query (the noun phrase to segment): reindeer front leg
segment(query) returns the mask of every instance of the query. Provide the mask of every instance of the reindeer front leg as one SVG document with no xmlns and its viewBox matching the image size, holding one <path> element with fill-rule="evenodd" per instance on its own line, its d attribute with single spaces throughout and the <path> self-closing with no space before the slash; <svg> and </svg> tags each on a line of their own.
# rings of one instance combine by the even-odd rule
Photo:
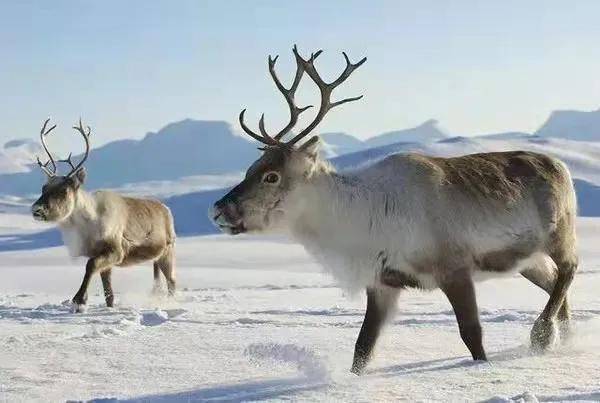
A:
<svg viewBox="0 0 600 403">
<path fill-rule="evenodd" d="M 360 376 L 370 359 L 381 329 L 386 320 L 394 309 L 399 290 L 387 287 L 385 288 L 367 288 L 367 307 L 364 320 L 356 343 L 352 367 L 350 371 Z"/>
<path fill-rule="evenodd" d="M 469 271 L 465 269 L 463 270 L 457 270 L 452 276 L 448 276 L 444 278 L 440 285 L 441 289 L 447 297 L 453 308 L 458 324 L 460 336 L 470 352 L 474 360 L 487 360 L 482 341 L 482 331 L 480 323 L 475 291 L 474 285 Z"/>
<path fill-rule="evenodd" d="M 98 272 L 102 273 L 103 271 L 108 270 L 114 265 L 118 264 L 122 259 L 123 254 L 120 248 L 113 246 L 107 246 L 100 255 L 89 259 L 86 265 L 86 269 L 82 283 L 78 291 L 75 295 L 72 301 L 76 306 L 76 312 L 82 312 L 83 308 L 87 301 L 87 290 L 91 279 L 94 274 Z"/>
</svg>

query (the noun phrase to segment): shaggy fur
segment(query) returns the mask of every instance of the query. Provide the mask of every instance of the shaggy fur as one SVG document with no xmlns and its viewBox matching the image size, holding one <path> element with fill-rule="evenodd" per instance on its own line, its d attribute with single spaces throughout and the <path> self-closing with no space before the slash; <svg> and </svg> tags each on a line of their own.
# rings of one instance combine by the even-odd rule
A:
<svg viewBox="0 0 600 403">
<path fill-rule="evenodd" d="M 167 281 L 169 294 L 173 294 L 175 290 L 174 248 L 175 238 L 173 218 L 168 208 L 158 201 L 125 197 L 109 191 L 100 191 L 90 194 L 80 188 L 86 174 L 82 171 L 72 178 L 66 177 L 51 177 L 43 189 L 41 197 L 32 206 L 34 217 L 42 220 L 56 222 L 62 233 L 65 244 L 72 256 L 84 256 L 89 258 L 83 282 L 73 301 L 79 310 L 87 301 L 87 290 L 90 279 L 95 273 L 100 273 L 102 277 L 107 305 L 112 306 L 114 298 L 110 278 L 110 274 L 113 266 L 128 266 L 150 260 L 154 262 L 154 277 L 156 282 L 160 281 L 159 272 L 163 273 Z"/>
<path fill-rule="evenodd" d="M 552 295 L 532 331 L 532 345 L 543 350 L 551 345 L 555 336 L 555 320 L 557 316 L 568 330 L 568 308 L 566 293 L 577 265 L 575 229 L 576 199 L 570 174 L 562 162 L 544 155 L 522 151 L 468 155 L 454 158 L 431 157 L 417 154 L 393 155 L 365 169 L 339 174 L 317 157 L 316 147 L 306 151 L 274 147 L 268 149 L 248 172 L 246 179 L 215 205 L 213 216 L 217 224 L 228 233 L 251 232 L 286 229 L 350 291 L 367 290 L 368 298 L 367 314 L 356 346 L 353 371 L 360 374 L 368 361 L 380 327 L 401 288 L 443 289 L 454 309 L 462 338 L 475 359 L 485 359 L 473 285 L 474 281 L 519 272 Z M 282 179 L 276 184 L 264 183 L 265 173 L 277 172 Z"/>
</svg>

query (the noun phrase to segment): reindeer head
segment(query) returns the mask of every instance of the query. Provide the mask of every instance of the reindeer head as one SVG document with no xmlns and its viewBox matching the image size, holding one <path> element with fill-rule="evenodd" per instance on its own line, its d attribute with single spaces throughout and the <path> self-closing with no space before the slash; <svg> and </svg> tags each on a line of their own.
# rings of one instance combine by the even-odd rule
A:
<svg viewBox="0 0 600 403">
<path fill-rule="evenodd" d="M 347 79 L 351 73 L 366 61 L 366 58 L 353 65 L 344 52 L 346 67 L 339 77 L 328 84 L 321 78 L 314 65 L 314 61 L 323 51 L 314 52 L 308 60 L 302 59 L 294 45 L 293 51 L 297 66 L 295 77 L 290 88 L 285 88 L 275 73 L 275 65 L 277 58 L 268 58 L 269 72 L 279 91 L 283 94 L 290 111 L 290 122 L 274 136 L 268 134 L 265 128 L 264 113 L 259 122 L 260 135 L 248 128 L 244 122 L 245 109 L 239 114 L 239 121 L 242 128 L 247 134 L 264 144 L 263 154 L 248 170 L 244 180 L 218 201 L 214 205 L 209 213 L 218 227 L 223 231 L 233 235 L 249 231 L 258 232 L 275 228 L 284 222 L 289 212 L 287 197 L 296 186 L 311 177 L 322 163 L 318 158 L 319 137 L 314 136 L 300 146 L 296 144 L 314 130 L 329 110 L 345 103 L 358 100 L 361 96 L 331 102 L 331 95 L 334 89 Z M 298 107 L 295 103 L 295 93 L 305 71 L 319 89 L 321 97 L 320 107 L 313 121 L 304 129 L 287 142 L 282 141 L 283 136 L 289 133 L 296 124 L 300 114 L 312 106 Z"/>
<path fill-rule="evenodd" d="M 42 170 L 47 176 L 47 182 L 43 186 L 41 195 L 31 208 L 34 219 L 41 221 L 48 221 L 53 222 L 66 220 L 71 214 L 75 206 L 76 196 L 81 186 L 84 182 L 86 174 L 83 164 L 87 160 L 90 149 L 89 137 L 91 133 L 91 129 L 87 126 L 87 133 L 84 129 L 80 119 L 79 126 L 72 127 L 79 132 L 83 137 L 85 141 L 86 150 L 83 158 L 77 165 L 73 164 L 70 153 L 68 159 L 55 161 L 50 152 L 45 141 L 46 137 L 56 126 L 56 124 L 46 131 L 46 128 L 50 119 L 46 119 L 40 133 L 41 142 L 49 159 L 46 163 L 42 163 L 38 157 L 38 164 Z M 63 176 L 57 175 L 57 162 L 65 162 L 72 168 L 68 174 Z"/>
</svg>

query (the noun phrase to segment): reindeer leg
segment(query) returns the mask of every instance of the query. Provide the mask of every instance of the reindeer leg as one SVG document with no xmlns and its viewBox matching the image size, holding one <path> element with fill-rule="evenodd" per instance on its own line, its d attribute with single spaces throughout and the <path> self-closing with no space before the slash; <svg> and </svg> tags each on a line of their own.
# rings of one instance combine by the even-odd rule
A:
<svg viewBox="0 0 600 403">
<path fill-rule="evenodd" d="M 482 331 L 480 323 L 478 310 L 473 282 L 468 271 L 457 272 L 445 279 L 440 286 L 452 305 L 459 327 L 459 331 L 462 339 L 471 353 L 474 360 L 487 360 L 482 341 Z"/>
<path fill-rule="evenodd" d="M 367 307 L 364 319 L 356 344 L 351 372 L 360 375 L 370 360 L 371 356 L 382 326 L 395 306 L 395 303 L 399 290 L 385 287 L 387 288 L 367 288 Z"/>
<path fill-rule="evenodd" d="M 167 251 L 155 262 L 155 271 L 157 267 L 162 271 L 167 283 L 168 293 L 169 296 L 174 296 L 176 288 L 175 273 L 175 261 L 172 247 L 169 247 Z"/>
<path fill-rule="evenodd" d="M 161 280 L 160 275 L 161 271 L 159 265 L 157 261 L 153 261 L 153 279 L 154 279 L 152 291 L 152 296 L 156 296 L 160 295 L 161 291 Z"/>
<path fill-rule="evenodd" d="M 87 301 L 87 292 L 90 280 L 95 273 L 100 272 L 111 267 L 112 266 L 119 263 L 122 259 L 122 250 L 111 245 L 107 245 L 103 254 L 89 259 L 86 265 L 86 269 L 82 283 L 78 291 L 72 301 L 76 306 L 76 312 L 83 312 L 83 307 Z"/>
<path fill-rule="evenodd" d="M 86 269 L 82 283 L 79 289 L 71 301 L 76 305 L 76 312 L 82 312 L 83 310 L 82 306 L 86 305 L 88 294 L 87 296 L 87 291 L 91 278 L 95 272 L 95 268 L 94 259 L 89 259 L 86 265 Z"/>
<path fill-rule="evenodd" d="M 569 311 L 567 297 L 567 291 L 573 279 L 577 266 L 576 259 L 557 259 L 553 256 L 558 268 L 557 278 L 550 294 L 550 297 L 544 309 L 535 322 L 530 334 L 532 348 L 537 351 L 542 351 L 548 349 L 553 343 L 556 337 L 556 320 L 557 316 L 564 321 L 568 321 L 565 323 L 568 327 Z M 568 330 L 563 329 L 563 333 L 568 333 Z"/>
<path fill-rule="evenodd" d="M 545 261 L 529 267 L 521 272 L 521 275 L 545 291 L 551 296 L 556 283 L 558 280 L 558 269 L 552 260 L 552 263 Z M 559 321 L 560 334 L 562 342 L 569 337 L 570 331 L 570 313 L 568 299 L 566 295 L 565 296 L 563 302 L 559 311 L 558 310 L 557 318 Z"/>
<path fill-rule="evenodd" d="M 105 299 L 107 307 L 113 307 L 114 301 L 114 297 L 111 280 L 112 269 L 109 268 L 101 272 L 101 277 L 104 291 Z"/>
</svg>

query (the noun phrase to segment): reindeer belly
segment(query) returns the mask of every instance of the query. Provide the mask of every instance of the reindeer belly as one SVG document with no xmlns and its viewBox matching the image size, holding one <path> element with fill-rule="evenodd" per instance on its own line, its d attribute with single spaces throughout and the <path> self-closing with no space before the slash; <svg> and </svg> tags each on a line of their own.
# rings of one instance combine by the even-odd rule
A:
<svg viewBox="0 0 600 403">
<path fill-rule="evenodd" d="M 155 260 L 160 257 L 163 253 L 165 248 L 165 244 L 153 243 L 146 243 L 144 244 L 135 245 L 129 244 L 125 249 L 125 255 L 122 261 L 118 266 L 128 266 L 133 265 L 147 261 L 151 260 Z"/>
</svg>

